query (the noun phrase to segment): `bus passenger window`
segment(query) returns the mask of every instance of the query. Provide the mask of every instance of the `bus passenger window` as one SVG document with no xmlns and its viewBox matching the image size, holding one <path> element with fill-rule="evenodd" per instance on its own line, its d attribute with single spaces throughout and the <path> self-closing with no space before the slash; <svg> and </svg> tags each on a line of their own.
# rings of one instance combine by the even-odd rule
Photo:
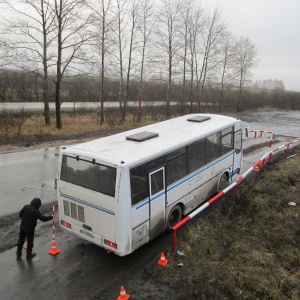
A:
<svg viewBox="0 0 300 300">
<path fill-rule="evenodd" d="M 138 166 L 130 170 L 130 179 L 131 193 L 131 197 L 132 205 L 134 205 L 145 199 L 149 196 L 147 179 L 147 175 L 146 164 L 145 164 Z"/>
<path fill-rule="evenodd" d="M 205 165 L 205 140 L 203 139 L 198 141 L 197 141 L 187 147 L 188 155 L 188 173 L 191 173 L 198 169 L 199 169 Z"/>
<path fill-rule="evenodd" d="M 222 154 L 224 154 L 232 150 L 233 148 L 233 129 L 231 126 L 230 128 L 223 130 L 222 131 Z"/>
<path fill-rule="evenodd" d="M 164 174 L 163 170 L 160 170 L 152 174 L 151 175 L 151 196 L 152 196 L 156 194 L 164 189 Z"/>
<path fill-rule="evenodd" d="M 234 145 L 236 153 L 237 154 L 239 154 L 241 152 L 242 146 L 242 136 L 241 131 L 239 131 L 235 133 L 235 138 Z"/>
<path fill-rule="evenodd" d="M 220 132 L 219 132 L 211 135 L 206 138 L 206 163 L 208 163 L 216 159 L 221 156 L 221 137 Z"/>
<path fill-rule="evenodd" d="M 169 185 L 177 181 L 187 175 L 187 157 L 186 153 L 182 155 L 167 162 L 167 185 Z"/>
</svg>

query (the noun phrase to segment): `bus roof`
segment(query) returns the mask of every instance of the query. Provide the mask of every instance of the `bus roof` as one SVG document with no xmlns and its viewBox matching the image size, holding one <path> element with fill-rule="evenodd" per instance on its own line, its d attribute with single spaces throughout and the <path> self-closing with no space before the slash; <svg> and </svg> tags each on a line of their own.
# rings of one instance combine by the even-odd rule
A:
<svg viewBox="0 0 300 300">
<path fill-rule="evenodd" d="M 238 120 L 235 118 L 221 115 L 209 114 L 191 114 L 179 117 L 116 134 L 91 141 L 71 146 L 61 152 L 65 154 L 78 155 L 84 159 L 91 158 L 97 161 L 106 162 L 115 165 L 127 163 L 131 165 L 138 163 L 174 150 L 210 134 L 216 131 L 233 125 Z"/>
</svg>

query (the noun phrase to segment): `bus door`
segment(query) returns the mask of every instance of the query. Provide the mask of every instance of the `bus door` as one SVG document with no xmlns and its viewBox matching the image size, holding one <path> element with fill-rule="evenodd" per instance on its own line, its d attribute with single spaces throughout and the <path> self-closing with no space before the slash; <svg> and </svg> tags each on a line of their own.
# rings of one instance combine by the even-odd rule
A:
<svg viewBox="0 0 300 300">
<path fill-rule="evenodd" d="M 149 216 L 150 240 L 156 236 L 161 233 L 164 229 L 165 219 L 166 197 L 165 186 L 165 169 L 166 168 L 162 167 L 150 173 L 149 174 Z"/>
<path fill-rule="evenodd" d="M 234 165 L 233 169 L 236 173 L 237 169 L 241 167 L 242 155 L 242 133 L 241 131 L 237 131 L 236 133 L 235 131 L 234 142 L 235 155 L 234 158 Z"/>
</svg>

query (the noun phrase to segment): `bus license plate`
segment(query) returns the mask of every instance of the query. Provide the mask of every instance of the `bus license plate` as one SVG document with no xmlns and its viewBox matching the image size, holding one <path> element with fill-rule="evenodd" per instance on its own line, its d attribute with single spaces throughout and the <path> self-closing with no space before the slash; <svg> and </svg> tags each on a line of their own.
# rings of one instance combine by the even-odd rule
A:
<svg viewBox="0 0 300 300">
<path fill-rule="evenodd" d="M 89 237 L 94 238 L 94 235 L 90 233 L 83 230 L 80 230 L 81 233 Z"/>
</svg>

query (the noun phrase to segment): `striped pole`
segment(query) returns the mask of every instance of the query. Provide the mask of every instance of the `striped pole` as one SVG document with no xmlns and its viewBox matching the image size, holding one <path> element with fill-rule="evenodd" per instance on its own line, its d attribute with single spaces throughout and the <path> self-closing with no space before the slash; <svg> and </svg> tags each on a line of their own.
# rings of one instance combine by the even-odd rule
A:
<svg viewBox="0 0 300 300">
<path fill-rule="evenodd" d="M 188 215 L 175 225 L 172 227 L 173 233 L 173 250 L 176 251 L 177 249 L 177 241 L 176 231 L 182 226 L 194 217 L 200 213 L 220 198 L 229 191 L 233 189 L 236 189 L 236 186 L 246 178 L 254 169 L 259 168 L 259 167 L 264 168 L 264 164 L 267 157 L 268 157 L 268 164 L 272 158 L 272 154 L 276 152 L 285 148 L 286 148 L 286 152 L 289 149 L 290 145 L 294 144 L 295 143 L 300 143 L 300 139 L 296 139 L 296 140 L 287 143 L 268 152 L 251 167 L 242 175 L 234 182 L 227 187 L 221 191 L 216 195 L 203 204 L 198 208 L 194 211 Z"/>
<path fill-rule="evenodd" d="M 52 206 L 53 204 L 52 217 L 53 215 L 52 224 L 52 247 L 49 251 L 49 254 L 54 255 L 58 254 L 59 252 L 60 254 L 60 250 L 56 247 L 55 236 L 55 227 L 54 223 L 55 211 L 55 206 L 56 202 L 53 201 L 53 202 Z"/>
</svg>

